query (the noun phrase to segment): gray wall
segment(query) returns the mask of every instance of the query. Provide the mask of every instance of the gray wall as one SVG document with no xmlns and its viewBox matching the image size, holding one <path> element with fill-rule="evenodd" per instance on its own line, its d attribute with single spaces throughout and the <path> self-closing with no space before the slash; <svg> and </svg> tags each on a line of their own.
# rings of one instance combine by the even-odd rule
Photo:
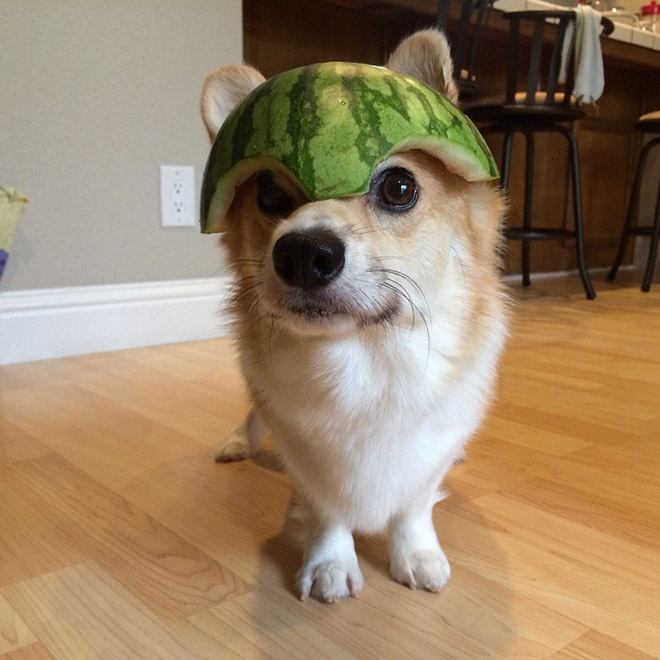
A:
<svg viewBox="0 0 660 660">
<path fill-rule="evenodd" d="M 0 291 L 27 289 L 206 277 L 216 275 L 222 258 L 214 236 L 202 236 L 196 228 L 160 228 L 159 164 L 194 165 L 197 194 L 209 145 L 199 114 L 198 101 L 204 74 L 217 65 L 240 62 L 242 54 L 241 0 L 83 0 L 0 0 L 0 183 L 20 190 L 29 198 L 0 287 Z"/>
</svg>

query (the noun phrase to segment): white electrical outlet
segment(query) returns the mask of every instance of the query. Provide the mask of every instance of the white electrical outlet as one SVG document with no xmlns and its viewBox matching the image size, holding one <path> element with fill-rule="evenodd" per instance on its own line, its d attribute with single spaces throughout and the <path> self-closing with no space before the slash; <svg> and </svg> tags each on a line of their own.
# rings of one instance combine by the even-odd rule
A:
<svg viewBox="0 0 660 660">
<path fill-rule="evenodd" d="M 194 186 L 194 168 L 190 166 L 172 166 L 160 165 L 161 218 L 162 227 L 195 226 L 196 220 Z"/>
</svg>

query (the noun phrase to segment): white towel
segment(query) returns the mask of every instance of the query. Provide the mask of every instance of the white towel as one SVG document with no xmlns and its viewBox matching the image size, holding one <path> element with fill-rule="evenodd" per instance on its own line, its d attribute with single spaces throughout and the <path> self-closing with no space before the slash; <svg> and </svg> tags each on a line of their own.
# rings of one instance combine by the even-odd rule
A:
<svg viewBox="0 0 660 660">
<path fill-rule="evenodd" d="M 564 41 L 561 60 L 559 82 L 563 84 L 566 80 L 567 67 L 571 54 L 574 50 L 574 76 L 575 82 L 573 94 L 580 103 L 587 104 L 595 102 L 602 94 L 604 87 L 604 72 L 602 54 L 599 34 L 601 22 L 601 15 L 586 4 L 575 7 L 576 19 L 568 25 Z"/>
</svg>

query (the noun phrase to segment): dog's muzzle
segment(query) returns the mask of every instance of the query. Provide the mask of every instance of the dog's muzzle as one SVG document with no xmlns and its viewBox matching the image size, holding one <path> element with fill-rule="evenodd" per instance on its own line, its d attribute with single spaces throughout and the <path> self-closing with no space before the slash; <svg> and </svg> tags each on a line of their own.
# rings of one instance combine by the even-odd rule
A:
<svg viewBox="0 0 660 660">
<path fill-rule="evenodd" d="M 345 260 L 345 246 L 342 240 L 330 230 L 324 229 L 313 229 L 287 233 L 278 239 L 273 248 L 272 255 L 274 269 L 281 280 L 288 285 L 306 290 L 316 289 L 327 285 L 338 277 L 344 268 Z"/>
</svg>

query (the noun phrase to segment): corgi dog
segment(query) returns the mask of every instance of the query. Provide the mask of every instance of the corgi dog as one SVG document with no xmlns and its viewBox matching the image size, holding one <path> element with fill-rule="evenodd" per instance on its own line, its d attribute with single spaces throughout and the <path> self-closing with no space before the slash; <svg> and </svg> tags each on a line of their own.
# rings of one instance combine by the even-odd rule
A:
<svg viewBox="0 0 660 660">
<path fill-rule="evenodd" d="M 369 193 L 312 202 L 286 172 L 263 170 L 237 186 L 222 238 L 235 277 L 233 311 L 241 368 L 254 404 L 245 421 L 217 449 L 218 462 L 254 457 L 268 427 L 295 490 L 294 501 L 305 510 L 306 544 L 296 586 L 300 597 L 329 602 L 358 594 L 364 586 L 352 534 L 387 532 L 391 576 L 411 588 L 438 591 L 446 584 L 451 570 L 434 528 L 431 509 L 442 497 L 441 482 L 483 419 L 494 393 L 497 366 L 507 333 L 506 299 L 499 278 L 500 227 L 505 206 L 498 187 L 491 182 L 468 182 L 421 148 L 392 153 L 375 169 Z M 418 79 L 457 102 L 449 47 L 442 33 L 429 29 L 415 34 L 400 44 L 385 66 Z M 265 79 L 258 71 L 243 65 L 215 69 L 205 80 L 201 102 L 203 119 L 212 140 L 230 111 Z"/>
</svg>

